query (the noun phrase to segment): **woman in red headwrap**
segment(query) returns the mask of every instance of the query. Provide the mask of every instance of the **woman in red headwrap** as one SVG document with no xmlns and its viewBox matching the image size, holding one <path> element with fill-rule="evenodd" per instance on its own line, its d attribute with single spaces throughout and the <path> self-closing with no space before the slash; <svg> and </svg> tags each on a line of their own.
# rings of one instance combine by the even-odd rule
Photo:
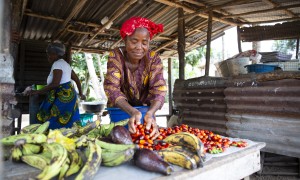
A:
<svg viewBox="0 0 300 180">
<path fill-rule="evenodd" d="M 130 133 L 135 133 L 135 124 L 139 124 L 142 117 L 141 112 L 137 110 L 134 106 L 148 105 L 149 109 L 144 117 L 144 122 L 146 125 L 146 129 L 154 128 L 150 136 L 153 139 L 159 135 L 158 128 L 155 119 L 155 112 L 162 107 L 164 103 L 166 92 L 166 83 L 163 77 L 163 66 L 161 60 L 157 54 L 149 49 L 150 41 L 155 34 L 163 31 L 163 27 L 161 24 L 157 24 L 145 18 L 139 17 L 133 17 L 124 22 L 120 30 L 120 35 L 124 41 L 125 47 L 117 48 L 110 52 L 107 67 L 107 72 L 104 83 L 104 87 L 108 100 L 108 107 L 118 107 L 129 114 L 131 116 L 128 125 Z"/>
</svg>

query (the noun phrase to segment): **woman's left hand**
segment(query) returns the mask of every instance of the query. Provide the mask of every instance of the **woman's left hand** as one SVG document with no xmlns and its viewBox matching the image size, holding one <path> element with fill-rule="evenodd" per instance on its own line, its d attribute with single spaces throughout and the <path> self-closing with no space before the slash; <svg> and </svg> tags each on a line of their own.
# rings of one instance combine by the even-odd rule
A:
<svg viewBox="0 0 300 180">
<path fill-rule="evenodd" d="M 82 100 L 86 100 L 86 96 L 82 94 L 80 94 L 80 99 Z"/>
<path fill-rule="evenodd" d="M 154 115 L 150 113 L 146 113 L 146 115 L 144 117 L 144 121 L 146 124 L 146 129 L 149 130 L 150 130 L 150 129 L 152 125 L 153 129 L 150 135 L 151 139 L 156 139 L 160 134 L 158 130 L 158 128 L 155 118 L 154 120 Z"/>
<path fill-rule="evenodd" d="M 29 93 L 29 95 L 32 95 L 39 94 L 39 91 L 37 90 L 31 90 Z"/>
</svg>

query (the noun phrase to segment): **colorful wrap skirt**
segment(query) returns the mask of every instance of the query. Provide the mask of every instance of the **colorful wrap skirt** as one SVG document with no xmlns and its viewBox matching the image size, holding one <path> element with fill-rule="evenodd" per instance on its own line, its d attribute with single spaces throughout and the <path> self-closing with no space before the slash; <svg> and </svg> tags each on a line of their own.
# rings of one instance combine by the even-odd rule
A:
<svg viewBox="0 0 300 180">
<path fill-rule="evenodd" d="M 79 121 L 80 117 L 79 112 L 77 100 L 77 95 L 75 90 L 71 82 L 67 82 L 67 83 L 62 84 L 57 88 L 48 92 L 46 99 L 44 100 L 40 106 L 39 110 L 37 114 L 37 120 L 41 123 L 45 122 L 46 121 L 50 121 L 50 125 L 49 128 L 51 129 L 55 129 L 59 128 L 64 127 L 68 128 L 72 126 L 74 122 Z"/>
</svg>

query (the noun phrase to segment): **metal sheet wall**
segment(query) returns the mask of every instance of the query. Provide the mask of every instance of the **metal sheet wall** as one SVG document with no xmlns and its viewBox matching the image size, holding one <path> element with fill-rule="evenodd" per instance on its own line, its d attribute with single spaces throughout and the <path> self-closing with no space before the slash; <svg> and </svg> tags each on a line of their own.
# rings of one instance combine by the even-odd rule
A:
<svg viewBox="0 0 300 180">
<path fill-rule="evenodd" d="M 247 138 L 256 141 L 266 142 L 266 146 L 263 151 L 279 154 L 296 157 L 300 158 L 300 87 L 300 80 L 295 79 L 273 80 L 275 81 L 256 82 L 254 78 L 250 79 L 236 79 L 229 82 L 224 92 L 225 94 L 225 101 L 227 105 L 227 112 L 226 117 L 228 121 L 226 124 L 227 126 L 227 135 L 231 137 Z"/>
<path fill-rule="evenodd" d="M 196 78 L 187 80 L 176 80 L 174 88 L 173 98 L 175 107 L 175 109 L 179 110 L 183 118 L 183 123 L 193 127 L 197 127 L 201 129 L 207 129 L 220 134 L 225 135 L 226 131 L 226 120 L 225 116 L 226 110 L 226 105 L 224 99 L 225 79 L 221 78 L 205 77 Z"/>
</svg>

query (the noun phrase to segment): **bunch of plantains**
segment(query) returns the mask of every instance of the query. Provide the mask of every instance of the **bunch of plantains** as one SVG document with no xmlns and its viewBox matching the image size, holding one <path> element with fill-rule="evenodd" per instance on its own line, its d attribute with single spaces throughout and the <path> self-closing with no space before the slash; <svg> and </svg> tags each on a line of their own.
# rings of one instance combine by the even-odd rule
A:
<svg viewBox="0 0 300 180">
<path fill-rule="evenodd" d="M 101 163 L 105 166 L 116 166 L 131 160 L 138 146 L 134 144 L 116 144 L 112 142 L 105 142 L 100 139 L 109 136 L 113 128 L 117 126 L 123 126 L 128 123 L 128 119 L 115 123 L 100 125 L 99 119 L 83 127 L 77 126 L 75 123 L 72 128 L 64 128 L 53 130 L 49 130 L 49 121 L 42 124 L 34 124 L 24 127 L 19 135 L 14 135 L 3 138 L 0 142 L 5 146 L 12 146 L 11 153 L 11 159 L 15 162 L 23 162 L 41 170 L 40 174 L 34 178 L 43 180 L 55 178 L 56 179 L 64 179 L 71 176 L 71 179 L 81 180 L 82 179 L 92 179 L 100 167 Z"/>
</svg>

